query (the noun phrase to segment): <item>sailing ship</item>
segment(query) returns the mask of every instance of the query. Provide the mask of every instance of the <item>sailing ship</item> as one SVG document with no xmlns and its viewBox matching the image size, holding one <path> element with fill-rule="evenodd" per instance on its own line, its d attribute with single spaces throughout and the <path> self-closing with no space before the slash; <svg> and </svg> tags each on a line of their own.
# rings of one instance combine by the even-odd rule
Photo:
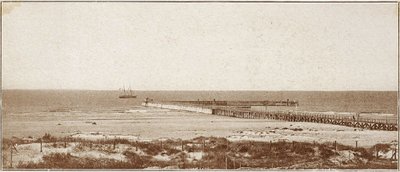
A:
<svg viewBox="0 0 400 172">
<path fill-rule="evenodd" d="M 118 97 L 121 98 L 137 98 L 137 96 L 135 95 L 133 95 L 133 93 L 130 87 L 129 86 L 129 90 L 125 90 L 125 87 L 123 87 L 123 94 Z"/>
</svg>

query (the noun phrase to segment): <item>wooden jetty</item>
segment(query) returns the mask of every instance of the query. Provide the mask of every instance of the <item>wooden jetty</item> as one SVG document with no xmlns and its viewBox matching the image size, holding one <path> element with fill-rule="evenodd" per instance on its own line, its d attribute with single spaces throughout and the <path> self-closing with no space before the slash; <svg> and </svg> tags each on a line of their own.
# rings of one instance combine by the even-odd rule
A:
<svg viewBox="0 0 400 172">
<path fill-rule="evenodd" d="M 299 113 L 288 111 L 263 112 L 250 111 L 242 110 L 234 109 L 236 110 L 228 109 L 217 108 L 212 110 L 212 114 L 215 115 L 227 116 L 231 117 L 253 119 L 267 119 L 282 120 L 294 122 L 308 122 L 329 124 L 338 125 L 375 130 L 380 130 L 397 131 L 398 127 L 397 128 L 397 123 L 391 120 L 381 119 L 355 119 L 352 117 L 336 115 L 331 115 L 310 113 L 304 112 Z"/>
<path fill-rule="evenodd" d="M 144 106 L 188 111 L 216 115 L 232 117 L 238 118 L 255 119 L 268 119 L 281 120 L 293 122 L 308 122 L 329 124 L 338 125 L 374 130 L 378 130 L 397 131 L 398 127 L 397 120 L 387 119 L 379 119 L 357 118 L 353 116 L 346 116 L 338 114 L 332 115 L 321 113 L 316 112 L 292 111 L 253 111 L 245 109 L 235 108 L 232 106 L 200 106 L 197 104 L 173 102 L 174 103 L 155 103 L 143 103 Z"/>
<path fill-rule="evenodd" d="M 173 103 L 189 104 L 196 105 L 208 105 L 227 106 L 298 106 L 299 104 L 299 102 L 295 100 L 289 100 L 291 99 L 283 100 L 272 100 L 252 101 L 235 101 L 215 100 L 216 99 L 209 101 L 199 101 L 201 100 L 193 101 L 170 101 Z"/>
</svg>

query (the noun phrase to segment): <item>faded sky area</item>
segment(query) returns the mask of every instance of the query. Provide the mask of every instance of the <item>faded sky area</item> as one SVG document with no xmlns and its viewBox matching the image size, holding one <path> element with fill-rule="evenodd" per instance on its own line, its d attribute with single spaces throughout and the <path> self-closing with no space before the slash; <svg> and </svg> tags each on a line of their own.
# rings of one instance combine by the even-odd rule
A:
<svg viewBox="0 0 400 172">
<path fill-rule="evenodd" d="M 3 12 L 6 7 L 8 12 L 3 14 L 3 44 L 2 79 L 3 89 L 79 89 L 116 90 L 124 85 L 139 90 L 397 90 L 397 4 L 348 4 L 244 3 L 87 3 L 17 3 L 3 3 Z"/>
</svg>

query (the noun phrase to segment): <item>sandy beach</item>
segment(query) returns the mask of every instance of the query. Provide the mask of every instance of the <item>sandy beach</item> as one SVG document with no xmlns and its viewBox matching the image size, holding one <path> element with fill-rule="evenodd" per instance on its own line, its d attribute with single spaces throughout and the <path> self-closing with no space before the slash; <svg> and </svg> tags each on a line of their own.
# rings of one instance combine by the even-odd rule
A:
<svg viewBox="0 0 400 172">
<path fill-rule="evenodd" d="M 357 141 L 358 146 L 369 147 L 379 143 L 397 143 L 397 131 L 379 131 L 326 124 L 322 124 L 303 122 L 292 122 L 262 119 L 244 119 L 234 118 L 205 114 L 154 108 L 149 108 L 137 106 L 130 109 L 116 111 L 112 113 L 88 112 L 77 111 L 65 112 L 38 112 L 34 114 L 30 113 L 10 113 L 3 116 L 3 134 L 4 138 L 18 137 L 18 138 L 29 137 L 37 138 L 42 136 L 46 133 L 59 137 L 65 137 L 70 136 L 88 139 L 93 138 L 113 138 L 118 137 L 123 138 L 145 140 L 151 140 L 163 138 L 179 139 L 189 139 L 201 136 L 209 136 L 224 137 L 232 141 L 246 140 L 267 141 L 289 141 L 321 142 L 336 142 L 354 147 Z"/>
</svg>

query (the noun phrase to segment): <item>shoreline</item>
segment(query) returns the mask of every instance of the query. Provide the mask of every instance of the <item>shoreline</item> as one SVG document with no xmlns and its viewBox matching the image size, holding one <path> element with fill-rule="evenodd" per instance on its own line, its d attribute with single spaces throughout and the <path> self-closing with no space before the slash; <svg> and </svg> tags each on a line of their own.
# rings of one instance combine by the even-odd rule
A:
<svg viewBox="0 0 400 172">
<path fill-rule="evenodd" d="M 9 115 L 3 116 L 3 138 L 8 138 L 17 137 L 21 138 L 30 136 L 37 138 L 42 136 L 46 133 L 51 133 L 58 137 L 65 137 L 77 133 L 99 133 L 115 135 L 134 135 L 147 140 L 151 140 L 161 138 L 172 138 L 191 139 L 200 136 L 212 137 L 211 136 L 227 138 L 233 140 L 239 140 L 276 141 L 280 139 L 286 139 L 290 141 L 314 141 L 318 142 L 333 141 L 347 145 L 354 145 L 356 140 L 360 146 L 370 146 L 380 143 L 390 143 L 397 140 L 397 131 L 386 131 L 372 130 L 336 125 L 305 122 L 292 122 L 267 119 L 249 119 L 235 118 L 205 114 L 154 108 L 137 107 L 121 112 L 106 113 L 68 112 L 58 112 L 38 113 L 38 115 L 27 114 Z"/>
</svg>

